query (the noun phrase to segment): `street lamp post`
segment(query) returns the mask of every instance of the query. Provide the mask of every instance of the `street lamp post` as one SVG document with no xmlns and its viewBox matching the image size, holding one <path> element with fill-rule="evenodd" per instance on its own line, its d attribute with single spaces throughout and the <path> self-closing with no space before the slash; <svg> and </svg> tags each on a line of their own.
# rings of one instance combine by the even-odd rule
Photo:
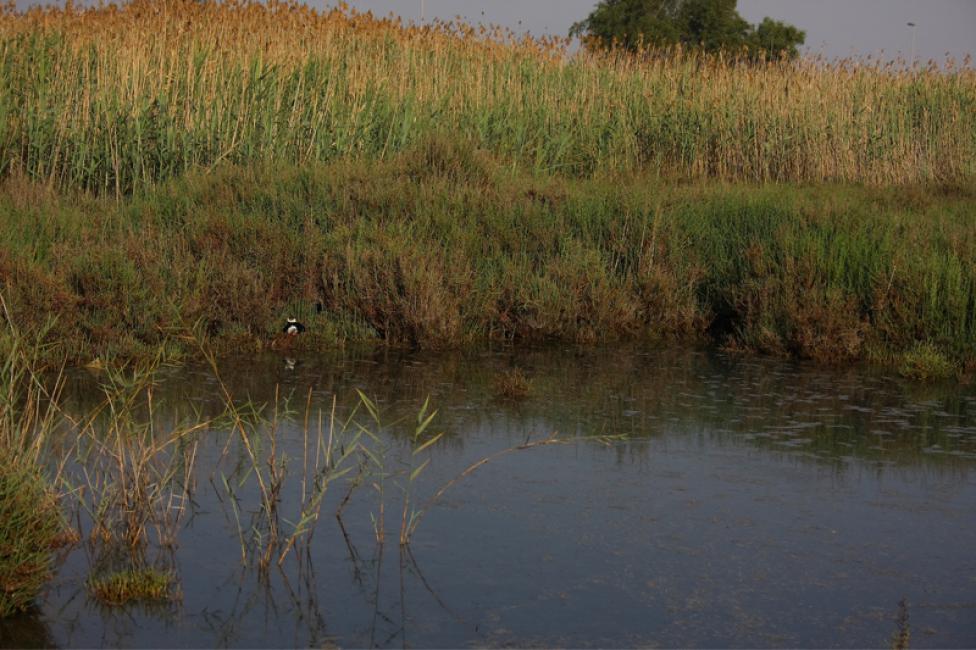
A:
<svg viewBox="0 0 976 650">
<path fill-rule="evenodd" d="M 912 43 L 911 50 L 910 67 L 914 69 L 915 60 L 916 44 L 916 34 L 917 26 L 915 22 L 909 22 L 905 24 L 912 28 Z"/>
<path fill-rule="evenodd" d="M 425 18 L 425 0 L 421 0 L 420 5 L 420 12 L 421 22 L 424 22 Z"/>
</svg>

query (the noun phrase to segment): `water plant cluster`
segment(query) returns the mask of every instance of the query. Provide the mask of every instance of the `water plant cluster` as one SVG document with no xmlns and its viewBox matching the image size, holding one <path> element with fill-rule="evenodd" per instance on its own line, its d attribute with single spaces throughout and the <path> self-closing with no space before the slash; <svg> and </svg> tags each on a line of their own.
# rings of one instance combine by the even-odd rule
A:
<svg viewBox="0 0 976 650">
<path fill-rule="evenodd" d="M 272 402 L 263 405 L 233 395 L 223 380 L 214 354 L 202 344 L 198 331 L 191 334 L 209 364 L 223 404 L 219 414 L 208 416 L 194 408 L 177 420 L 160 420 L 155 395 L 163 356 L 127 367 L 100 370 L 102 400 L 80 417 L 63 408 L 60 398 L 64 377 L 43 366 L 34 350 L 10 323 L 6 334 L 16 344 L 0 374 L 0 619 L 28 610 L 56 570 L 58 548 L 82 546 L 91 567 L 84 586 L 92 600 L 111 608 L 136 603 L 161 607 L 181 599 L 175 552 L 180 535 L 195 512 L 194 497 L 200 490 L 215 490 L 227 518 L 235 522 L 242 566 L 265 575 L 291 557 L 306 557 L 324 507 L 343 529 L 343 513 L 352 498 L 369 499 L 375 542 L 381 546 L 387 541 L 387 517 L 399 523 L 396 538 L 401 548 L 407 548 L 425 516 L 447 490 L 486 463 L 514 452 L 564 442 L 557 434 L 521 443 L 478 461 L 438 488 L 418 483 L 432 460 L 431 450 L 445 435 L 430 430 L 437 413 L 426 400 L 405 440 L 392 439 L 376 402 L 360 391 L 348 415 L 338 419 L 335 397 L 329 413 L 313 407 L 311 387 L 301 408 L 293 397 L 276 393 Z M 280 424 L 300 420 L 302 443 L 299 458 L 282 453 Z M 207 474 L 197 465 L 198 449 L 204 436 L 219 435 L 223 449 Z"/>
</svg>

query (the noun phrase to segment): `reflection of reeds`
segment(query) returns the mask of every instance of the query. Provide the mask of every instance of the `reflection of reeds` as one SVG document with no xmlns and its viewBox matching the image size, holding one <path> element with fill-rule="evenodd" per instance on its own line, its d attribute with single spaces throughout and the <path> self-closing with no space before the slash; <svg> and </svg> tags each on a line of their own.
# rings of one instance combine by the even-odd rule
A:
<svg viewBox="0 0 976 650">
<path fill-rule="evenodd" d="M 80 503 L 91 519 L 90 536 L 107 544 L 120 543 L 133 548 L 146 543 L 150 529 L 155 529 L 157 544 L 174 546 L 191 494 L 198 443 L 196 434 L 211 425 L 208 420 L 199 419 L 161 431 L 155 422 L 153 390 L 158 364 L 158 361 L 127 371 L 107 370 L 103 385 L 104 401 L 80 425 L 78 441 L 78 462 L 83 478 L 76 487 Z"/>
</svg>

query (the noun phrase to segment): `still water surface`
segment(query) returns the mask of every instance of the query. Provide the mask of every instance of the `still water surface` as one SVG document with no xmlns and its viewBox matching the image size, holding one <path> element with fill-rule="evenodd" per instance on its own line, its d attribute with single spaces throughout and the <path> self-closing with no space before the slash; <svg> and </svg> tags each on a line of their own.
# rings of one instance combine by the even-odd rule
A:
<svg viewBox="0 0 976 650">
<path fill-rule="evenodd" d="M 449 353 L 350 353 L 296 358 L 269 356 L 223 363 L 222 372 L 235 396 L 270 403 L 278 389 L 303 404 L 310 387 L 314 408 L 330 409 L 335 394 L 341 416 L 355 404 L 357 387 L 377 400 L 386 422 L 382 435 L 399 448 L 427 395 L 439 412 L 433 427 L 445 433 L 416 492 L 427 496 L 473 462 L 527 439 L 558 431 L 575 442 L 518 452 L 490 462 L 454 486 L 422 522 L 407 554 L 395 542 L 398 513 L 386 513 L 391 539 L 379 547 L 372 533 L 377 501 L 369 490 L 356 491 L 339 527 L 331 514 L 345 489 L 335 488 L 303 562 L 293 556 L 265 579 L 241 567 L 237 528 L 213 478 L 228 433 L 211 431 L 199 452 L 193 510 L 174 552 L 160 559 L 179 574 L 183 598 L 171 607 L 107 609 L 90 600 L 83 585 L 92 561 L 82 548 L 69 555 L 35 615 L 0 627 L 0 645 L 276 647 L 288 646 L 417 647 L 519 646 L 890 647 L 902 598 L 908 605 L 912 647 L 973 647 L 976 643 L 976 390 L 971 386 L 914 384 L 864 369 L 842 371 L 765 359 L 734 358 L 711 352 L 584 348 L 549 348 Z M 220 403 L 215 383 L 206 368 L 173 369 L 157 389 L 157 418 L 184 417 L 192 409 L 216 413 Z M 493 397 L 494 377 L 516 365 L 532 379 L 532 395 L 518 404 Z M 99 399 L 92 376 L 80 372 L 67 387 L 68 408 L 83 412 Z M 282 423 L 280 447 L 295 459 L 301 456 L 301 416 Z M 587 437 L 624 436 L 607 442 Z"/>
</svg>

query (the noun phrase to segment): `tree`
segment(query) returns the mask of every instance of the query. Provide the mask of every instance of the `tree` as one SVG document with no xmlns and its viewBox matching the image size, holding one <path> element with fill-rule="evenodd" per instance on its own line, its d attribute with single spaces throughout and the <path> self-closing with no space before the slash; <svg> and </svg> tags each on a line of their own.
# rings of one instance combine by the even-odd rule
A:
<svg viewBox="0 0 976 650">
<path fill-rule="evenodd" d="M 805 33 L 792 25 L 766 18 L 757 26 L 750 25 L 737 11 L 737 0 L 602 0 L 585 20 L 573 25 L 570 35 L 582 37 L 588 46 L 607 47 L 617 46 L 632 50 L 642 47 L 664 47 L 680 44 L 688 48 L 699 48 L 708 52 L 746 52 L 753 59 L 759 58 L 764 51 L 768 56 L 794 58 L 798 53 L 798 47 L 805 41 Z"/>
<path fill-rule="evenodd" d="M 773 56 L 780 56 L 788 58 L 795 58 L 798 54 L 798 46 L 803 44 L 805 40 L 805 32 L 791 25 L 766 17 L 751 33 L 749 46 L 751 51 L 756 52 L 760 51 L 768 53 Z"/>
</svg>

